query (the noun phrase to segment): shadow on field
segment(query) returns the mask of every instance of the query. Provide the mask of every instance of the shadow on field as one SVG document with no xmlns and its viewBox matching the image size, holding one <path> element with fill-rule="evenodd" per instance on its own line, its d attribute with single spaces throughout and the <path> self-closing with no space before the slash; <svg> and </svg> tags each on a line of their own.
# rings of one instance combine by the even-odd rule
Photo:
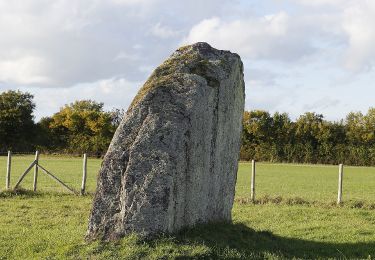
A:
<svg viewBox="0 0 375 260">
<path fill-rule="evenodd" d="M 18 197 L 27 198 L 38 197 L 43 196 L 43 193 L 37 192 L 32 191 L 24 189 L 19 189 L 15 190 L 11 190 L 1 191 L 0 194 L 0 198 L 7 198 Z"/>
<path fill-rule="evenodd" d="M 177 237 L 178 243 L 183 244 L 189 243 L 202 244 L 211 248 L 211 253 L 210 257 L 219 258 L 227 258 L 228 254 L 224 252 L 232 251 L 230 258 L 266 258 L 270 257 L 293 258 L 341 258 L 346 259 L 375 257 L 375 241 L 370 243 L 357 243 L 353 244 L 347 243 L 339 244 L 319 242 L 288 238 L 278 236 L 266 231 L 256 231 L 243 224 L 227 224 L 206 225 L 183 231 Z"/>
<path fill-rule="evenodd" d="M 0 199 L 17 198 L 21 198 L 25 199 L 37 197 L 51 197 L 49 196 L 64 197 L 76 196 L 85 197 L 93 197 L 94 193 L 92 192 L 87 192 L 83 195 L 69 193 L 65 192 L 53 191 L 36 191 L 36 192 L 29 190 L 24 189 L 20 188 L 22 189 L 10 190 L 0 191 Z"/>
</svg>

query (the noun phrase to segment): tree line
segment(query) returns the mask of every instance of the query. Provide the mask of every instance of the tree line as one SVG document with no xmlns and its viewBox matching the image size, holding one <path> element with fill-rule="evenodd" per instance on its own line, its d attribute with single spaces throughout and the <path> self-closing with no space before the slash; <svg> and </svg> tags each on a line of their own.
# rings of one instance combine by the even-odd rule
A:
<svg viewBox="0 0 375 260">
<path fill-rule="evenodd" d="M 347 115 L 345 119 L 336 122 L 332 122 L 324 119 L 323 115 L 309 112 L 300 116 L 294 121 L 285 113 L 275 113 L 272 115 L 265 111 L 258 110 L 245 112 L 243 119 L 242 146 L 240 154 L 241 160 L 247 160 L 254 159 L 259 161 L 282 162 L 305 163 L 337 164 L 342 163 L 350 165 L 364 165 L 366 166 L 375 165 L 375 108 L 370 108 L 366 115 L 359 112 L 352 112 Z"/>
<path fill-rule="evenodd" d="M 293 120 L 285 113 L 276 113 L 272 115 L 268 112 L 260 110 L 246 111 L 243 117 L 242 146 L 240 153 L 241 160 L 249 160 L 254 159 L 258 161 L 333 164 L 343 163 L 351 165 L 375 165 L 375 108 L 370 108 L 366 114 L 358 112 L 351 112 L 343 120 L 332 122 L 324 119 L 323 115 L 308 112 Z M 32 94 L 18 91 L 8 91 L 0 94 L 0 153 L 9 150 L 20 152 L 31 152 L 37 149 L 43 152 L 54 153 L 69 153 L 80 154 L 85 152 L 93 154 L 102 155 L 106 152 L 113 135 L 124 114 L 124 109 L 104 110 L 103 104 L 90 100 L 81 100 L 64 106 L 57 112 L 50 116 L 42 118 L 35 124 L 33 114 L 35 106 Z"/>
<path fill-rule="evenodd" d="M 35 123 L 33 114 L 35 106 L 32 94 L 11 90 L 0 94 L 0 152 L 4 153 L 8 150 L 19 152 L 31 152 L 37 149 L 41 152 L 79 154 L 85 153 L 95 154 L 99 156 L 105 153 L 108 147 L 112 137 L 123 116 L 124 111 L 120 109 L 114 109 L 111 111 L 104 111 L 103 104 L 90 100 L 83 100 L 68 104 L 63 107 L 51 116 L 41 118 L 39 122 Z"/>
</svg>

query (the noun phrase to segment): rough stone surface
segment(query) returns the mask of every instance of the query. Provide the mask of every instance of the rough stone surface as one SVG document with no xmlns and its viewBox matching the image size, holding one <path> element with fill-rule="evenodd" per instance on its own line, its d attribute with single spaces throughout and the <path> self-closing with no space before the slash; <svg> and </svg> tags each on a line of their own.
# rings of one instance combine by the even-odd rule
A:
<svg viewBox="0 0 375 260">
<path fill-rule="evenodd" d="M 106 240 L 116 239 L 133 232 L 148 236 L 163 232 L 171 232 L 200 223 L 231 220 L 231 212 L 234 196 L 240 145 L 241 123 L 244 107 L 244 93 L 243 66 L 239 56 L 228 51 L 216 50 L 206 43 L 197 43 L 179 49 L 154 71 L 133 101 L 114 136 L 99 173 L 97 188 L 86 237 L 90 240 L 98 238 Z"/>
</svg>

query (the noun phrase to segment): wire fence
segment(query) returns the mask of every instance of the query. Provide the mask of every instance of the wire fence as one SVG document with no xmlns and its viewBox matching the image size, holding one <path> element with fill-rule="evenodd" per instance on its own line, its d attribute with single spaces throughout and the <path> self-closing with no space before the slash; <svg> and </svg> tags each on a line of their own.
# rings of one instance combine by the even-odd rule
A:
<svg viewBox="0 0 375 260">
<path fill-rule="evenodd" d="M 35 153 L 11 152 L 10 164 L 8 154 L 0 154 L 0 184 L 3 180 L 3 185 L 0 185 L 0 191 L 19 189 L 24 189 L 33 191 L 52 192 L 67 192 L 67 187 L 72 189 L 77 194 L 82 192 L 82 187 L 84 193 L 90 193 L 94 192 L 96 185 L 96 178 L 102 159 L 94 157 L 87 156 L 85 161 L 84 155 L 79 156 L 75 155 L 63 155 L 39 154 L 37 162 Z M 37 181 L 35 184 L 35 171 L 37 171 Z M 21 182 L 17 185 L 23 175 Z M 84 175 L 86 172 L 86 179 Z M 63 184 L 67 186 L 65 188 Z"/>
<path fill-rule="evenodd" d="M 42 151 L 41 154 L 43 154 L 45 156 L 52 156 L 71 157 L 82 157 L 83 153 L 78 152 L 74 153 L 70 152 L 58 152 Z M 12 155 L 26 156 L 29 155 L 35 155 L 35 151 L 12 151 Z M 85 152 L 86 155 L 93 158 L 103 158 L 104 156 L 105 155 L 101 153 L 89 152 Z M 0 150 L 0 156 L 7 156 L 8 152 L 9 151 L 6 151 Z"/>
<path fill-rule="evenodd" d="M 240 163 L 237 181 L 236 192 L 236 197 L 238 200 L 251 201 L 258 203 L 294 200 L 298 204 L 312 204 L 316 203 L 321 204 L 352 204 L 356 207 L 362 204 L 367 204 L 372 207 L 375 207 L 375 167 L 346 166 L 340 165 L 283 164 L 261 163 L 256 163 L 256 167 L 253 167 L 251 163 Z M 252 168 L 255 168 L 255 175 L 252 179 Z"/>
<path fill-rule="evenodd" d="M 270 197 L 276 201 L 282 198 L 300 198 L 306 201 L 329 203 L 337 203 L 353 201 L 371 203 L 375 204 L 375 167 L 363 167 L 345 166 L 342 170 L 336 165 L 314 165 L 258 163 L 254 166 L 250 163 L 240 163 L 237 179 L 236 194 L 237 199 L 245 198 L 254 201 Z M 82 187 L 83 173 L 85 169 L 83 155 L 57 155 L 40 153 L 37 163 L 79 194 Z M 12 190 L 24 172 L 35 160 L 35 153 L 12 153 L 9 187 Z M 92 194 L 96 188 L 96 182 L 102 159 L 90 156 L 87 157 L 85 191 Z M 37 191 L 44 192 L 68 192 L 64 187 L 39 169 L 37 185 Z M 7 154 L 0 154 L 0 192 L 6 190 L 7 184 Z M 33 191 L 34 187 L 34 169 L 33 167 L 20 183 L 19 188 Z M 256 173 L 252 176 L 253 168 Z"/>
</svg>

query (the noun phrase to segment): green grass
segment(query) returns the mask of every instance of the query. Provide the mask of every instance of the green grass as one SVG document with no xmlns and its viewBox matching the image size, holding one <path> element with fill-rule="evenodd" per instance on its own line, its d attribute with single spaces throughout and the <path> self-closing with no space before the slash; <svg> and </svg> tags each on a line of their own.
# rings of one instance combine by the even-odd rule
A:
<svg viewBox="0 0 375 260">
<path fill-rule="evenodd" d="M 209 259 L 224 258 L 228 259 L 275 258 L 339 258 L 346 259 L 375 257 L 375 209 L 374 179 L 375 168 L 345 167 L 344 178 L 344 204 L 340 206 L 333 205 L 336 198 L 338 166 L 323 166 L 280 164 L 257 164 L 257 190 L 258 204 L 247 203 L 249 193 L 251 164 L 240 164 L 232 224 L 222 223 L 200 226 L 179 233 L 173 236 L 167 235 L 148 241 L 132 235 L 116 243 L 96 243 L 86 244 L 83 239 L 86 229 L 93 194 L 82 197 L 68 194 L 59 185 L 40 172 L 38 186 L 40 193 L 22 192 L 17 195 L 10 192 L 0 192 L 0 259 L 136 259 L 143 258 L 152 259 L 187 258 L 193 259 L 202 258 Z M 57 157 L 41 156 L 40 163 L 78 191 L 81 180 L 82 162 L 80 158 Z M 32 156 L 15 156 L 12 165 L 12 185 L 16 182 L 18 177 L 33 159 Z M 89 158 L 88 164 L 88 192 L 94 192 L 96 177 L 101 160 Z M 6 157 L 0 157 L 0 181 L 4 180 L 2 188 L 5 184 L 5 173 Z M 28 189 L 32 188 L 32 171 L 22 186 Z"/>
</svg>

